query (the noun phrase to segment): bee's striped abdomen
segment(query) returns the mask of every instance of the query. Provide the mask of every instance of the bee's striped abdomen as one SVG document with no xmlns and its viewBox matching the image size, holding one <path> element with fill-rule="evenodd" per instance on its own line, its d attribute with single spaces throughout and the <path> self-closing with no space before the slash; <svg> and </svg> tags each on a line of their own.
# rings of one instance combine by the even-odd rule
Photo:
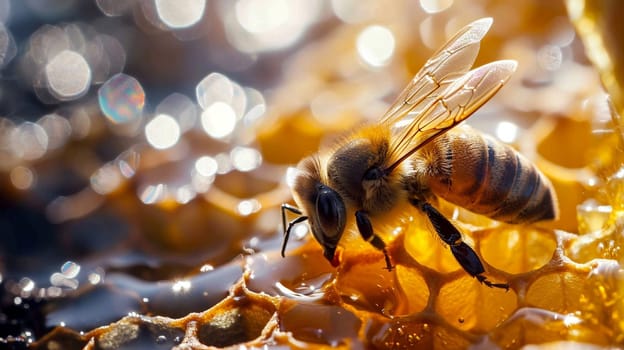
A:
<svg viewBox="0 0 624 350">
<path fill-rule="evenodd" d="M 512 223 L 527 223 L 555 218 L 557 214 L 555 193 L 549 181 L 531 162 L 509 146 L 483 135 L 468 127 L 459 127 L 437 138 L 414 158 L 415 170 L 433 194 L 476 213 L 482 214 L 497 220 Z"/>
</svg>

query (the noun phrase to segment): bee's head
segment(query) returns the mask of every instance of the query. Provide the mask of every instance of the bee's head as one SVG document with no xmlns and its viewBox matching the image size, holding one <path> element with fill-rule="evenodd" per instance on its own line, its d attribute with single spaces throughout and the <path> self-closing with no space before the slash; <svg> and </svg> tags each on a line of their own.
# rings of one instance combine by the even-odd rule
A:
<svg viewBox="0 0 624 350">
<path fill-rule="evenodd" d="M 297 203 L 308 217 L 308 220 L 314 237 L 320 243 L 324 250 L 324 255 L 334 267 L 339 263 L 335 253 L 337 245 L 344 231 L 346 224 L 346 206 L 340 194 L 329 186 L 323 183 L 318 171 L 318 160 L 312 157 L 303 160 L 297 168 L 297 173 L 291 186 L 293 194 Z"/>
<path fill-rule="evenodd" d="M 343 201 L 339 194 L 329 187 L 320 183 L 316 183 L 314 194 L 309 198 L 312 209 L 309 216 L 310 226 L 313 234 L 316 239 L 322 246 L 324 250 L 324 255 L 335 267 L 337 264 L 337 259 L 335 259 L 335 251 L 338 243 L 344 231 L 346 220 L 346 209 Z"/>
</svg>

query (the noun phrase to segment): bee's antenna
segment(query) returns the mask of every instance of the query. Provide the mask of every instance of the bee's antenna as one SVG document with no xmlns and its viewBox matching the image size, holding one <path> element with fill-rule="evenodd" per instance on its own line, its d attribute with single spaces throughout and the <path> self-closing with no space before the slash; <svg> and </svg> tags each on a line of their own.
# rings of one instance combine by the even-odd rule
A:
<svg viewBox="0 0 624 350">
<path fill-rule="evenodd" d="M 285 252 L 288 240 L 289 240 L 290 233 L 293 226 L 308 219 L 308 216 L 303 216 L 301 211 L 297 208 L 288 204 L 282 204 L 281 207 L 282 221 L 284 232 L 284 238 L 281 250 L 281 256 L 285 258 Z M 301 216 L 299 216 L 287 224 L 286 215 L 286 210 Z"/>
</svg>

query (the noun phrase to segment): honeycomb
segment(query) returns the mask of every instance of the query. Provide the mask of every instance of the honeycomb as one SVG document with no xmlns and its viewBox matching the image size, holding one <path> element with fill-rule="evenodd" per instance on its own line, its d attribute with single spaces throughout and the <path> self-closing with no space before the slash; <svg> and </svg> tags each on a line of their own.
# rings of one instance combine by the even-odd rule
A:
<svg viewBox="0 0 624 350">
<path fill-rule="evenodd" d="M 123 159 L 142 158 L 136 176 L 100 201 L 107 215 L 133 218 L 128 240 L 143 248 L 146 262 L 118 265 L 91 257 L 83 267 L 105 265 L 104 282 L 87 285 L 59 297 L 29 298 L 31 308 L 42 302 L 47 326 L 64 321 L 36 339 L 23 335 L 0 338 L 4 344 L 40 349 L 290 349 L 466 349 L 592 349 L 624 347 L 624 273 L 621 267 L 624 224 L 624 152 L 622 79 L 621 34 L 612 17 L 623 11 L 620 3 L 569 1 L 565 3 L 532 1 L 519 4 L 495 1 L 479 1 L 469 8 L 453 4 L 435 13 L 428 13 L 413 2 L 399 2 L 387 8 L 374 1 L 363 2 L 373 14 L 365 24 L 332 23 L 331 30 L 316 34 L 288 60 L 281 83 L 270 95 L 268 115 L 253 130 L 264 164 L 251 172 L 234 171 L 217 178 L 209 191 L 185 204 L 167 200 L 152 206 L 143 205 L 134 195 L 145 179 L 176 176 L 176 163 L 183 155 L 151 149 L 135 149 Z M 556 221 L 529 225 L 505 225 L 442 202 L 440 210 L 456 224 L 484 263 L 489 280 L 510 284 L 509 291 L 484 286 L 464 272 L 421 214 L 408 210 L 378 231 L 387 244 L 395 269 L 387 272 L 383 256 L 351 229 L 340 243 L 341 264 L 335 269 L 324 259 L 322 249 L 302 224 L 296 229 L 285 258 L 281 258 L 280 204 L 292 200 L 283 175 L 286 169 L 337 133 L 383 114 L 387 97 L 395 94 L 428 57 L 454 30 L 483 15 L 494 17 L 494 25 L 482 45 L 477 64 L 510 57 L 519 61 L 518 71 L 497 96 L 468 121 L 475 127 L 499 136 L 496 125 L 513 125 L 517 136 L 509 141 L 540 168 L 553 183 L 559 199 L 560 216 Z M 396 36 L 396 56 L 391 66 L 365 70 L 352 45 L 365 25 L 383 22 Z M 203 150 L 223 147 L 192 133 L 185 135 L 186 152 L 199 156 Z M 68 146 L 62 162 L 73 162 L 77 151 Z M 581 37 L 574 39 L 572 23 Z"/>
</svg>

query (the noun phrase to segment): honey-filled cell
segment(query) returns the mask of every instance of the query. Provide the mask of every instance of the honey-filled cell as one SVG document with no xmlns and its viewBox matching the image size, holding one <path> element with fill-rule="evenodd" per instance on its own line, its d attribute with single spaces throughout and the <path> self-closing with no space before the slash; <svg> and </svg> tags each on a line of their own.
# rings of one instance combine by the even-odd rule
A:
<svg viewBox="0 0 624 350">
<path fill-rule="evenodd" d="M 427 305 L 430 295 L 429 287 L 426 280 L 418 270 L 398 265 L 396 268 L 396 277 L 397 287 L 400 291 L 401 297 L 394 312 L 395 315 L 407 315 L 422 311 Z"/>
<path fill-rule="evenodd" d="M 483 259 L 492 266 L 507 273 L 518 274 L 536 270 L 545 265 L 552 259 L 557 244 L 553 233 L 535 228 L 524 226 L 519 226 L 515 227 L 501 227 L 496 229 L 485 231 L 484 237 L 480 242 L 480 252 Z"/>
<path fill-rule="evenodd" d="M 513 290 L 506 291 L 502 289 L 490 288 L 481 284 L 469 276 L 462 276 L 442 286 L 436 298 L 434 310 L 450 324 L 459 329 L 474 332 L 489 332 L 511 315 L 517 307 L 517 297 Z"/>
<path fill-rule="evenodd" d="M 541 276 L 534 281 L 529 287 L 526 293 L 524 301 L 527 305 L 555 312 L 564 313 L 573 312 L 578 309 L 586 279 L 586 273 L 562 272 L 564 273 L 552 273 Z"/>
</svg>

